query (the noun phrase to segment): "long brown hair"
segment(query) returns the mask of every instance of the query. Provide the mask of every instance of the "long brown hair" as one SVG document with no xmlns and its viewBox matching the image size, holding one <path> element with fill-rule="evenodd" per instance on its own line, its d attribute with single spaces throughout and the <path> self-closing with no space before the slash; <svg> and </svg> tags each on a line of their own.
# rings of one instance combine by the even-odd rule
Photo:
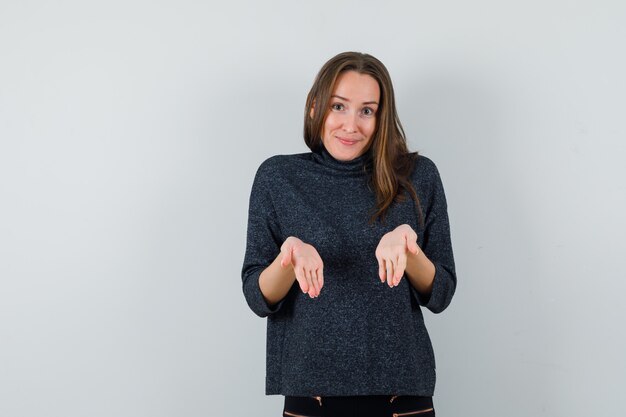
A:
<svg viewBox="0 0 626 417">
<path fill-rule="evenodd" d="M 397 114 L 392 83 L 386 67 L 377 59 L 369 54 L 354 52 L 344 52 L 335 56 L 325 63 L 317 75 L 306 101 L 304 116 L 304 139 L 307 146 L 313 151 L 317 151 L 322 145 L 321 137 L 329 106 L 330 99 L 338 76 L 344 71 L 354 71 L 372 76 L 378 83 L 380 90 L 380 102 L 376 117 L 376 128 L 366 152 L 371 152 L 372 162 L 372 170 L 370 176 L 370 185 L 375 192 L 377 201 L 374 213 L 370 219 L 370 224 L 380 218 L 384 223 L 386 211 L 392 203 L 406 200 L 402 190 L 408 191 L 415 203 L 418 214 L 419 223 L 423 226 L 423 215 L 420 202 L 409 178 L 417 158 L 417 152 L 411 154 L 408 149 L 405 134 Z M 313 106 L 324 111 L 312 111 Z"/>
</svg>

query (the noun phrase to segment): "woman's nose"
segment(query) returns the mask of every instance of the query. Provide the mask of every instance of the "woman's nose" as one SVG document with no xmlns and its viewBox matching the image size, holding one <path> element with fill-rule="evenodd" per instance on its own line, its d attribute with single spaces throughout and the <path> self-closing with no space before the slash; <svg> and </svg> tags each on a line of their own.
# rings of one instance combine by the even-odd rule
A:
<svg viewBox="0 0 626 417">
<path fill-rule="evenodd" d="M 343 129 L 348 132 L 353 133 L 357 131 L 357 115 L 350 112 L 348 112 L 344 120 L 343 125 Z"/>
</svg>

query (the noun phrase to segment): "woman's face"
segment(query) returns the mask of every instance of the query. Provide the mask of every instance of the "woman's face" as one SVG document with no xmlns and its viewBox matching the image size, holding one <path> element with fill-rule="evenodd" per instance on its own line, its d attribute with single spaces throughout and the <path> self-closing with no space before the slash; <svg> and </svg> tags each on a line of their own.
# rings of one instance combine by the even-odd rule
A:
<svg viewBox="0 0 626 417">
<path fill-rule="evenodd" d="M 336 160 L 348 161 L 362 155 L 368 146 L 376 127 L 377 114 L 380 100 L 380 89 L 378 83 L 372 76 L 354 71 L 347 71 L 340 74 L 337 79 L 331 96 L 330 105 L 323 129 L 322 139 L 324 146 Z"/>
</svg>

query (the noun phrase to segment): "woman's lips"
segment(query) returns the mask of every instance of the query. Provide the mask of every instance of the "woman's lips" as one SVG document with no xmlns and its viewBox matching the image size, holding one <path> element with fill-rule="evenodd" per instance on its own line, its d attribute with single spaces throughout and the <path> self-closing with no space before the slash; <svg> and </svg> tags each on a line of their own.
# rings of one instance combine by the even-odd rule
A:
<svg viewBox="0 0 626 417">
<path fill-rule="evenodd" d="M 336 138 L 343 144 L 347 146 L 351 146 L 357 143 L 359 141 L 357 140 L 351 140 L 339 137 Z"/>
</svg>

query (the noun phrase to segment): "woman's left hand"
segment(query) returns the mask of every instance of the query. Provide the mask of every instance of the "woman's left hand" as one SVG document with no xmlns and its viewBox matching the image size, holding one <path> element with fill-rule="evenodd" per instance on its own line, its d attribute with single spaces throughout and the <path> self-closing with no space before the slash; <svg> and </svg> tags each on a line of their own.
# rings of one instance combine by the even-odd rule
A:
<svg viewBox="0 0 626 417">
<path fill-rule="evenodd" d="M 390 287 L 397 286 L 404 274 L 407 264 L 407 256 L 409 252 L 415 255 L 419 253 L 420 249 L 417 243 L 417 235 L 408 224 L 402 224 L 392 231 L 385 234 L 381 239 L 375 251 L 379 266 L 379 277 L 383 284 L 386 280 Z"/>
</svg>

